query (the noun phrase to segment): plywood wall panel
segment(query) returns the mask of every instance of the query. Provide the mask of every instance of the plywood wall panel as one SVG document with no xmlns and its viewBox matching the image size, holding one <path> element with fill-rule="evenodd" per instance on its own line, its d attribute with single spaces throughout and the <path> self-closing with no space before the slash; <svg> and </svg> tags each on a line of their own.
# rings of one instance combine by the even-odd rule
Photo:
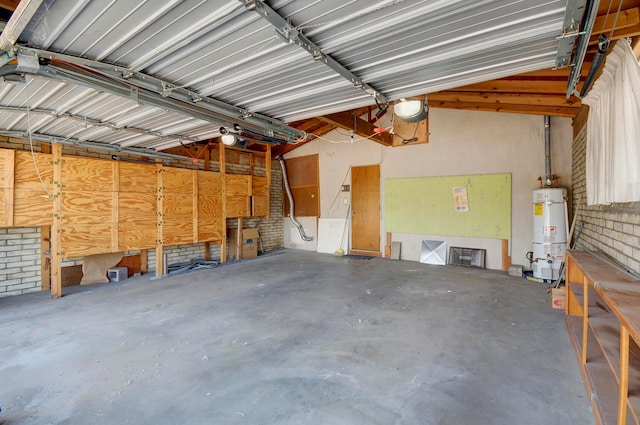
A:
<svg viewBox="0 0 640 425">
<path fill-rule="evenodd" d="M 245 175 L 232 175 L 228 174 L 225 175 L 226 191 L 227 196 L 250 196 L 250 183 L 251 176 Z"/>
<path fill-rule="evenodd" d="M 198 226 L 198 238 L 199 242 L 221 241 L 224 240 L 224 226 L 223 217 L 218 219 L 200 219 Z"/>
<path fill-rule="evenodd" d="M 156 247 L 158 239 L 158 227 L 155 220 L 152 222 L 120 222 L 118 225 L 118 251 L 134 250 L 141 249 L 152 248 Z"/>
<path fill-rule="evenodd" d="M 62 164 L 62 191 L 80 191 L 109 192 L 113 190 L 113 162 L 111 161 L 87 158 L 64 157 Z"/>
<path fill-rule="evenodd" d="M 10 198 L 12 189 L 4 188 L 0 188 L 0 227 L 7 227 L 9 224 L 9 214 L 11 214 L 11 208 L 10 204 L 12 202 Z"/>
<path fill-rule="evenodd" d="M 13 187 L 15 159 L 14 158 L 14 151 L 6 149 L 0 149 L 0 188 L 4 188 Z"/>
<path fill-rule="evenodd" d="M 143 219 L 156 222 L 157 214 L 157 196 L 154 192 L 148 193 L 141 193 L 119 192 L 118 195 L 118 222 L 134 222 Z"/>
<path fill-rule="evenodd" d="M 99 224 L 113 221 L 113 196 L 111 192 L 101 193 L 82 191 L 73 192 L 69 191 L 64 193 L 60 199 L 62 215 L 63 225 L 70 223 Z"/>
<path fill-rule="evenodd" d="M 163 193 L 193 193 L 193 170 L 183 169 L 168 167 L 164 167 L 162 170 L 162 177 Z"/>
<path fill-rule="evenodd" d="M 193 194 L 187 194 L 165 193 L 163 201 L 163 217 L 166 219 L 179 219 L 177 218 L 188 220 L 193 218 Z"/>
<path fill-rule="evenodd" d="M 163 241 L 164 245 L 170 245 L 189 244 L 194 242 L 193 233 L 193 222 L 186 221 L 179 219 L 165 219 L 163 222 Z"/>
<path fill-rule="evenodd" d="M 31 152 L 24 152 L 16 151 L 15 156 L 15 186 L 26 189 L 41 190 L 45 191 L 44 186 L 51 194 L 53 190 L 53 175 L 52 154 L 34 153 L 32 157 Z"/>
<path fill-rule="evenodd" d="M 207 195 L 211 196 L 216 195 L 220 196 L 222 195 L 224 180 L 222 174 L 217 172 L 198 171 L 198 193 L 201 195 Z"/>
<path fill-rule="evenodd" d="M 269 188 L 268 183 L 266 177 L 262 177 L 252 176 L 252 196 L 262 196 L 266 197 L 269 193 Z"/>
<path fill-rule="evenodd" d="M 246 196 L 227 196 L 226 201 L 226 216 L 231 218 L 244 217 L 248 217 L 250 214 L 250 197 Z"/>
<path fill-rule="evenodd" d="M 223 217 L 224 213 L 223 208 L 223 200 L 221 196 L 198 196 L 198 218 L 216 218 Z"/>
<path fill-rule="evenodd" d="M 39 190 L 35 190 L 19 188 L 15 188 L 14 195 L 14 226 L 48 226 L 52 225 L 53 206 L 53 202 L 44 191 L 41 186 Z"/>
<path fill-rule="evenodd" d="M 269 198 L 265 196 L 252 196 L 252 216 L 257 217 L 264 217 L 268 216 L 269 212 Z"/>
<path fill-rule="evenodd" d="M 119 164 L 119 191 L 124 192 L 135 192 L 140 193 L 155 194 L 157 190 L 157 167 L 154 165 L 149 165 L 121 162 Z"/>
<path fill-rule="evenodd" d="M 60 235 L 61 243 L 62 257 L 66 258 L 89 255 L 113 252 L 117 250 L 112 247 L 112 223 L 94 224 L 80 224 L 68 223 L 64 225 L 62 234 Z"/>
</svg>

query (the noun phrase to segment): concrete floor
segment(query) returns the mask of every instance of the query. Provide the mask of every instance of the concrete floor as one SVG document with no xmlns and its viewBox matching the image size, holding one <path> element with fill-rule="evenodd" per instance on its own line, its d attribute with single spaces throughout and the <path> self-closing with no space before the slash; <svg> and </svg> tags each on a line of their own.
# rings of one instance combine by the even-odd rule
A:
<svg viewBox="0 0 640 425">
<path fill-rule="evenodd" d="M 0 299 L 0 425 L 31 424 L 429 424 L 518 425 L 593 424 L 593 418 L 561 312 L 550 308 L 546 286 L 492 271 L 376 259 L 366 260 L 286 250 L 259 258 L 225 265 L 213 270 L 158 280 L 141 277 L 124 282 L 75 288 L 61 299 L 51 300 L 46 292 Z"/>
</svg>

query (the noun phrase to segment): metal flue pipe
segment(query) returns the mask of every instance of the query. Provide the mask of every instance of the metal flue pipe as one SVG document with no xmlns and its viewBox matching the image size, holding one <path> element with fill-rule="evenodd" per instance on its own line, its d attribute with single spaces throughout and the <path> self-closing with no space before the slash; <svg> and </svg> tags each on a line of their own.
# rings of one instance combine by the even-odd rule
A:
<svg viewBox="0 0 640 425">
<path fill-rule="evenodd" d="M 293 198 L 288 180 L 285 162 L 283 158 L 280 155 L 278 158 L 282 171 L 283 176 L 283 180 L 285 188 L 289 202 L 290 210 L 290 218 L 291 222 L 295 225 L 298 230 L 303 241 L 309 242 L 314 240 L 312 236 L 307 236 L 301 223 L 295 218 L 294 211 L 295 211 Z"/>
<path fill-rule="evenodd" d="M 553 177 L 551 171 L 551 158 L 550 135 L 550 116 L 544 115 L 545 139 L 545 186 L 552 186 Z"/>
</svg>

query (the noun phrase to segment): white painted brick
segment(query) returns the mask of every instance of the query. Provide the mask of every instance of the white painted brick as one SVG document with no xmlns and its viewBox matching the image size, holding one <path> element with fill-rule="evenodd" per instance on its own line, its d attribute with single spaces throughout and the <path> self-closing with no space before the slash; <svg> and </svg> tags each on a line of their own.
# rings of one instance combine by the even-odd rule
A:
<svg viewBox="0 0 640 425">
<path fill-rule="evenodd" d="M 34 284 L 32 283 L 18 283 L 11 285 L 7 285 L 7 290 L 10 291 L 14 291 L 27 289 L 34 288 Z"/>
<path fill-rule="evenodd" d="M 19 268 L 13 267 L 1 270 L 0 271 L 0 279 L 1 279 L 7 276 L 7 275 L 20 272 L 22 270 Z"/>
<path fill-rule="evenodd" d="M 21 270 L 20 272 L 12 274 L 7 275 L 8 280 L 9 279 L 23 279 L 22 281 L 23 283 L 25 278 L 35 277 L 38 275 L 33 271 L 25 272 Z"/>
</svg>

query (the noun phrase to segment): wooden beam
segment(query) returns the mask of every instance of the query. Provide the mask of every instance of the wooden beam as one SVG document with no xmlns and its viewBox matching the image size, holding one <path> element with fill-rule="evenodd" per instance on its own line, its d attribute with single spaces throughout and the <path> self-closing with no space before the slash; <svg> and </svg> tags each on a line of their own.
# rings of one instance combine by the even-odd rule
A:
<svg viewBox="0 0 640 425">
<path fill-rule="evenodd" d="M 318 117 L 318 119 L 325 122 L 347 130 L 354 130 L 355 134 L 360 136 L 369 138 L 373 141 L 381 144 L 385 146 L 392 146 L 392 137 L 387 133 L 380 135 L 375 135 L 375 126 L 367 121 L 360 118 L 349 112 L 341 112 Z"/>
<path fill-rule="evenodd" d="M 620 14 L 616 18 L 617 6 L 615 11 L 613 10 L 607 15 L 598 16 L 595 21 L 593 35 L 591 36 L 589 44 L 596 44 L 598 40 L 598 35 L 603 34 L 608 37 L 615 22 L 616 27 L 612 37 L 613 40 L 640 34 L 640 11 L 637 7 L 625 10 L 621 10 Z"/>
<path fill-rule="evenodd" d="M 560 69 L 556 69 L 550 68 L 519 74 L 508 78 L 511 79 L 547 79 L 552 80 L 554 79 L 566 81 L 569 76 L 570 72 L 572 68 L 568 66 Z M 588 61 L 583 64 L 582 76 L 586 76 L 588 74 L 588 70 L 591 64 Z"/>
<path fill-rule="evenodd" d="M 546 94 L 562 94 L 566 93 L 566 81 L 545 81 L 533 80 L 511 79 L 499 79 L 455 88 L 455 91 L 491 92 L 533 93 Z"/>
<path fill-rule="evenodd" d="M 307 132 L 308 131 L 313 128 L 317 126 L 320 122 L 317 118 L 312 118 L 310 119 L 290 124 L 290 126 L 299 130 Z"/>
<path fill-rule="evenodd" d="M 564 94 L 553 95 L 522 93 L 504 93 L 484 92 L 462 91 L 448 90 L 429 94 L 429 105 L 432 101 L 453 102 L 486 103 L 516 105 L 528 105 L 558 107 L 573 107 L 578 108 L 581 104 L 580 100 L 573 96 L 568 100 Z"/>
<path fill-rule="evenodd" d="M 466 110 L 501 112 L 525 114 L 544 115 L 567 117 L 571 118 L 575 117 L 579 109 L 578 107 L 555 107 L 545 106 L 523 105 L 516 105 L 484 103 L 456 102 L 429 101 L 429 107 L 434 108 L 440 108 Z"/>
<path fill-rule="evenodd" d="M 306 144 L 310 142 L 310 140 L 294 144 L 280 145 L 272 151 L 272 158 L 276 158 L 294 150 L 295 149 Z"/>
<path fill-rule="evenodd" d="M 20 1 L 21 0 L 0 0 L 0 7 L 11 11 L 15 11 Z"/>
</svg>

